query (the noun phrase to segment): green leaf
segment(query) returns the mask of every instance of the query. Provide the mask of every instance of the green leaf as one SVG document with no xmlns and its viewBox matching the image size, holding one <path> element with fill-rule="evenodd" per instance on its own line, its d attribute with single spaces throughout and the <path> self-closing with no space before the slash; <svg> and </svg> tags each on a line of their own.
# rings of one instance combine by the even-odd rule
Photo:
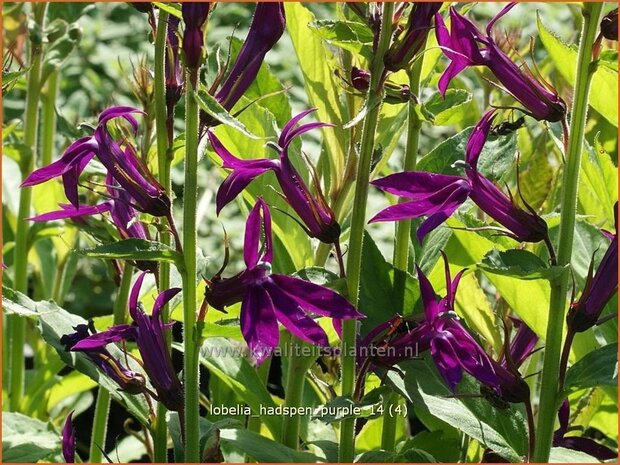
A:
<svg viewBox="0 0 620 465">
<path fill-rule="evenodd" d="M 244 452 L 258 462 L 287 463 L 305 463 L 318 462 L 319 458 L 310 453 L 297 451 L 286 446 L 280 443 L 245 429 L 223 429 L 220 434 L 221 442 L 232 446 Z"/>
<path fill-rule="evenodd" d="M 305 280 L 327 287 L 336 291 L 340 294 L 346 297 L 347 293 L 346 278 L 341 278 L 336 274 L 321 267 L 308 267 L 295 272 L 293 275 Z"/>
<path fill-rule="evenodd" d="M 41 73 L 41 83 L 43 84 L 54 71 L 58 70 L 75 49 L 81 39 L 81 28 L 76 24 L 71 24 L 64 35 L 57 40 L 53 42 L 46 52 Z"/>
<path fill-rule="evenodd" d="M 518 249 L 513 249 L 505 251 L 501 251 L 494 249 L 487 253 L 478 267 L 483 270 L 495 274 L 516 277 L 527 280 L 540 279 L 552 280 L 564 272 L 565 267 L 554 266 L 550 267 L 536 255 L 526 250 Z"/>
<path fill-rule="evenodd" d="M 587 354 L 568 369 L 566 376 L 565 387 L 566 390 L 575 390 L 601 386 L 607 386 L 616 388 L 618 384 L 618 343 L 613 343 L 600 348 Z"/>
<path fill-rule="evenodd" d="M 523 414 L 520 408 L 511 403 L 507 410 L 499 410 L 484 399 L 474 398 L 454 398 L 430 360 L 426 359 L 408 362 L 399 365 L 406 375 L 403 380 L 397 375 L 390 374 L 390 380 L 398 391 L 418 409 L 429 413 L 447 423 L 452 425 L 509 461 L 520 462 L 527 449 L 527 431 Z M 459 392 L 478 394 L 478 384 L 467 375 L 459 385 Z"/>
<path fill-rule="evenodd" d="M 43 459 L 53 453 L 59 451 L 61 439 L 59 434 L 55 433 L 51 425 L 43 422 L 40 420 L 28 417 L 22 414 L 13 412 L 3 412 L 2 417 L 2 460 L 6 463 L 35 463 Z"/>
<path fill-rule="evenodd" d="M 316 21 L 314 14 L 299 2 L 284 2 L 287 19 L 287 29 L 294 47 L 304 80 L 305 89 L 311 105 L 317 108 L 316 120 L 329 122 L 336 125 L 332 130 L 324 132 L 324 142 L 328 155 L 332 178 L 339 176 L 343 173 L 345 157 L 348 152 L 349 142 L 349 131 L 345 131 L 341 126 L 354 115 L 348 115 L 345 107 L 341 101 L 342 88 L 333 71 L 339 66 L 335 61 L 334 57 L 317 34 L 308 34 L 308 25 Z"/>
<path fill-rule="evenodd" d="M 612 69 L 606 66 L 598 66 L 592 77 L 589 101 L 590 105 L 613 125 L 618 127 L 618 74 Z M 562 76 L 572 85 L 575 80 L 575 74 L 577 58 L 577 51 L 564 43 L 544 25 L 539 14 L 537 18 L 539 36 L 555 66 Z"/>
<path fill-rule="evenodd" d="M 120 259 L 124 260 L 147 261 L 153 261 L 173 263 L 181 270 L 184 266 L 184 261 L 183 257 L 179 252 L 164 244 L 157 242 L 140 239 L 129 239 L 110 244 L 105 244 L 93 248 L 80 250 L 78 253 L 87 257 L 108 260 Z"/>
<path fill-rule="evenodd" d="M 422 116 L 428 121 L 437 126 L 441 126 L 452 125 L 464 119 L 464 115 L 471 110 L 472 95 L 464 89 L 448 89 L 444 98 L 436 91 L 421 108 Z"/>
<path fill-rule="evenodd" d="M 453 166 L 454 162 L 465 160 L 465 146 L 473 128 L 467 128 L 461 132 L 443 141 L 419 161 L 416 170 L 425 171 L 450 175 L 463 175 L 463 170 Z M 485 145 L 481 153 L 478 164 L 478 169 L 481 174 L 494 181 L 501 179 L 504 174 L 509 171 L 515 160 L 517 150 L 515 133 L 509 136 L 490 138 Z"/>
<path fill-rule="evenodd" d="M 549 463 L 599 463 L 600 461 L 594 457 L 587 454 L 583 452 L 565 448 L 561 447 L 552 447 L 550 452 Z"/>
<path fill-rule="evenodd" d="M 245 351 L 245 343 L 236 344 L 223 338 L 216 337 L 205 340 L 200 351 L 200 362 L 207 367 L 212 375 L 217 377 L 229 387 L 241 400 L 249 405 L 254 414 L 259 414 L 261 407 L 275 407 L 276 405 L 256 371 L 242 355 Z M 281 422 L 279 417 L 266 415 L 261 417 L 264 423 L 275 437 L 280 437 L 281 429 Z"/>
<path fill-rule="evenodd" d="M 349 21 L 327 20 L 319 20 L 308 23 L 308 27 L 311 29 L 330 44 L 353 53 L 358 54 L 369 60 L 372 54 L 373 33 L 367 25 L 357 22 Z"/>
<path fill-rule="evenodd" d="M 175 17 L 182 18 L 182 14 L 181 10 L 180 5 L 170 2 L 153 2 L 153 5 L 161 10 L 166 12 Z"/>
<path fill-rule="evenodd" d="M 208 92 L 202 85 L 194 96 L 199 107 L 211 117 L 223 124 L 231 127 L 239 131 L 248 137 L 255 139 L 261 139 L 260 137 L 254 134 L 240 121 L 236 117 L 232 115 L 212 96 Z"/>
</svg>

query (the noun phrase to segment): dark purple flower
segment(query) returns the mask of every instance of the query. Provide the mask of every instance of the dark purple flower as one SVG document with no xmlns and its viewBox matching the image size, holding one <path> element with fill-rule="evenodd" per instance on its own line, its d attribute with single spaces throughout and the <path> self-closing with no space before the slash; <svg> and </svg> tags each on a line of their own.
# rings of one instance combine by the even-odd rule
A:
<svg viewBox="0 0 620 465">
<path fill-rule="evenodd" d="M 526 108 L 526 113 L 539 120 L 545 120 L 553 122 L 562 120 L 566 113 L 566 106 L 564 102 L 550 86 L 542 80 L 538 80 L 526 66 L 524 71 L 518 66 L 501 50 L 492 37 L 492 28 L 497 21 L 516 5 L 512 3 L 503 8 L 488 24 L 485 35 L 468 19 L 461 15 L 451 6 L 450 11 L 451 30 L 449 32 L 439 12 L 435 16 L 437 40 L 445 55 L 452 61 L 441 77 L 439 83 L 439 91 L 444 94 L 451 80 L 464 69 L 470 66 L 486 66 L 509 93 Z"/>
<path fill-rule="evenodd" d="M 272 49 L 284 32 L 286 23 L 283 2 L 258 2 L 248 34 L 230 72 L 215 97 L 224 108 L 230 110 L 245 92 L 255 79 L 268 51 Z"/>
<path fill-rule="evenodd" d="M 289 276 L 270 273 L 273 257 L 271 219 L 267 205 L 259 198 L 247 219 L 245 235 L 244 252 L 246 270 L 230 278 L 223 279 L 218 276 L 208 283 L 205 298 L 212 307 L 222 310 L 227 306 L 242 301 L 240 318 L 241 330 L 253 357 L 259 365 L 272 353 L 279 341 L 278 321 L 284 325 L 294 336 L 312 344 L 320 346 L 328 346 L 328 340 L 324 331 L 309 314 L 313 314 L 340 319 L 363 318 L 346 299 L 331 290 L 305 280 Z M 264 230 L 264 243 L 262 249 L 260 243 L 261 231 Z"/>
<path fill-rule="evenodd" d="M 137 154 L 135 148 L 130 143 L 118 144 L 107 129 L 107 122 L 117 118 L 125 119 L 131 126 L 135 135 L 138 129 L 138 123 L 132 113 L 142 113 L 142 111 L 132 107 L 111 107 L 101 113 L 94 136 L 80 138 L 69 146 L 60 159 L 31 173 L 22 184 L 22 187 L 33 186 L 57 177 L 62 176 L 66 196 L 74 207 L 79 208 L 78 191 L 79 177 L 89 162 L 96 156 L 112 177 L 131 197 L 133 206 L 140 211 L 155 216 L 168 216 L 170 212 L 170 201 L 163 188 L 157 181 Z"/>
<path fill-rule="evenodd" d="M 308 234 L 326 243 L 335 243 L 340 237 L 340 226 L 321 192 L 315 175 L 314 182 L 316 189 L 316 195 L 312 194 L 301 176 L 292 164 L 288 154 L 288 147 L 293 140 L 304 133 L 319 127 L 333 125 L 318 122 L 304 124 L 297 127 L 299 121 L 314 110 L 312 109 L 299 114 L 286 124 L 282 131 L 278 143 L 280 155 L 280 160 L 261 159 L 251 160 L 240 159 L 231 154 L 215 136 L 210 131 L 208 136 L 214 150 L 223 161 L 222 167 L 233 170 L 219 188 L 216 198 L 217 212 L 236 197 L 251 181 L 265 172 L 270 170 L 274 172 L 286 200 L 299 216 L 304 224 Z"/>
<path fill-rule="evenodd" d="M 188 68 L 193 69 L 198 69 L 203 55 L 204 39 L 203 25 L 207 21 L 210 9 L 210 3 L 206 2 L 183 2 L 181 5 L 183 21 L 185 26 L 182 42 L 182 46 L 185 56 L 185 63 Z"/>
<path fill-rule="evenodd" d="M 432 24 L 433 17 L 440 9 L 443 3 L 439 2 L 412 2 L 412 6 L 408 18 L 408 22 L 403 34 L 395 39 L 391 47 L 384 56 L 384 63 L 387 70 L 396 71 L 406 68 L 425 43 Z"/>
<path fill-rule="evenodd" d="M 596 458 L 601 461 L 606 461 L 618 458 L 618 453 L 603 445 L 598 443 L 592 439 L 586 437 L 576 436 L 569 436 L 565 435 L 569 432 L 569 426 L 570 406 L 567 398 L 562 404 L 558 412 L 559 428 L 554 432 L 553 443 L 553 447 L 560 447 L 583 452 Z"/>
<path fill-rule="evenodd" d="M 494 116 L 494 110 L 486 113 L 470 134 L 466 148 L 466 177 L 452 176 L 422 172 L 406 172 L 394 174 L 372 182 L 372 184 L 392 194 L 412 198 L 411 202 L 402 203 L 386 208 L 369 221 L 393 221 L 428 216 L 417 232 L 418 241 L 422 241 L 425 236 L 448 218 L 469 197 L 478 207 L 507 229 L 504 233 L 521 242 L 539 242 L 547 237 L 547 226 L 544 220 L 525 204 L 529 211 L 524 210 L 517 205 L 512 197 L 508 197 L 489 180 L 477 171 L 478 158 L 487 139 Z"/>
<path fill-rule="evenodd" d="M 617 291 L 618 283 L 618 266 L 617 233 L 612 236 L 610 244 L 593 278 L 592 276 L 593 268 L 593 261 L 591 264 L 585 287 L 580 298 L 577 302 L 572 303 L 567 316 L 567 323 L 569 328 L 575 332 L 582 332 L 594 326 L 600 317 L 601 313 L 605 306 Z M 617 212 L 617 202 L 615 208 Z"/>
<path fill-rule="evenodd" d="M 367 70 L 352 66 L 350 76 L 352 87 L 361 92 L 365 92 L 369 89 L 370 85 L 370 72 Z"/>
<path fill-rule="evenodd" d="M 131 291 L 129 302 L 129 313 L 136 325 L 120 325 L 114 326 L 103 332 L 97 333 L 79 342 L 74 346 L 73 350 L 102 350 L 108 344 L 128 339 L 135 340 L 142 359 L 142 363 L 151 383 L 157 392 L 157 397 L 169 410 L 180 411 L 183 407 L 183 389 L 172 363 L 171 356 L 165 341 L 165 331 L 169 329 L 169 325 L 164 324 L 161 318 L 161 309 L 182 289 L 174 288 L 161 292 L 156 298 L 151 316 L 145 313 L 138 301 L 140 290 L 146 273 L 141 273 Z"/>
<path fill-rule="evenodd" d="M 76 332 L 71 334 L 63 335 L 59 341 L 65 346 L 65 351 L 79 351 L 83 353 L 104 373 L 118 384 L 122 390 L 134 394 L 138 394 L 144 392 L 145 388 L 145 380 L 142 375 L 127 368 L 118 360 L 114 358 L 110 352 L 104 347 L 87 348 L 83 349 L 77 347 L 80 342 L 88 339 L 99 334 L 95 332 L 93 327 L 85 324 L 81 324 L 73 328 Z"/>
<path fill-rule="evenodd" d="M 455 295 L 460 278 L 465 270 L 460 271 L 452 281 L 448 261 L 444 254 L 447 295 L 439 301 L 431 284 L 419 267 L 417 271 L 426 321 L 415 330 L 419 335 L 418 341 L 421 347 L 429 346 L 432 357 L 440 373 L 450 389 L 454 392 L 465 371 L 485 385 L 492 387 L 499 387 L 499 383 L 493 362 L 483 349 L 462 325 L 454 309 Z"/>
<path fill-rule="evenodd" d="M 169 118 L 174 112 L 174 108 L 182 96 L 184 87 L 184 77 L 179 58 L 179 45 L 178 26 L 180 21 L 178 17 L 170 15 L 168 23 L 166 46 L 166 58 L 164 66 L 165 74 L 165 87 L 167 111 Z"/>
<path fill-rule="evenodd" d="M 618 8 L 616 8 L 609 12 L 601 21 L 600 27 L 602 36 L 609 40 L 618 41 Z"/>
<path fill-rule="evenodd" d="M 74 412 L 72 410 L 67 417 L 62 431 L 62 453 L 66 463 L 75 463 L 75 450 L 76 446 L 75 429 L 72 423 L 72 416 Z"/>
</svg>

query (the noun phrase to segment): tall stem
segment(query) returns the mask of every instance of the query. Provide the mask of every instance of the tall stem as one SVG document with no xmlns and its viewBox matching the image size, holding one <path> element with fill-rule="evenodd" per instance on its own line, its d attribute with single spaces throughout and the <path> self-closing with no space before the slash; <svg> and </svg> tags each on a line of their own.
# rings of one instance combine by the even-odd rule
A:
<svg viewBox="0 0 620 465">
<path fill-rule="evenodd" d="M 197 74 L 196 70 L 188 70 L 186 80 L 186 140 L 183 224 L 183 245 L 185 268 L 183 274 L 184 336 L 184 369 L 185 409 L 185 463 L 196 463 L 200 462 L 199 439 L 199 382 L 196 322 L 196 276 L 197 270 L 196 255 L 197 243 L 196 220 L 197 188 L 198 156 L 198 130 L 199 116 L 198 107 L 195 97 Z"/>
<path fill-rule="evenodd" d="M 109 391 L 101 387 L 99 387 L 96 401 L 89 455 L 91 463 L 101 463 L 103 458 L 101 450 L 105 448 L 109 410 L 111 397 Z M 123 270 L 119 290 L 114 304 L 113 313 L 113 321 L 114 325 L 124 324 L 126 319 L 125 317 L 131 285 L 133 267 L 126 263 Z"/>
<path fill-rule="evenodd" d="M 571 261 L 575 222 L 579 172 L 588 104 L 589 89 L 592 76 L 590 66 L 593 45 L 603 4 L 599 2 L 584 3 L 582 12 L 584 17 L 578 55 L 578 60 L 571 116 L 566 164 L 563 175 L 558 254 L 557 258 L 559 266 L 568 265 Z M 562 337 L 567 301 L 569 273 L 565 272 L 551 282 L 550 308 L 546 336 L 543 369 L 538 416 L 535 452 L 532 458 L 533 462 L 547 462 L 549 457 L 558 402 L 558 386 Z"/>
<path fill-rule="evenodd" d="M 56 111 L 56 106 L 59 84 L 59 71 L 57 70 L 51 73 L 47 79 L 47 86 L 41 117 L 42 121 L 41 130 L 41 166 L 48 166 L 53 161 L 53 157 L 57 118 Z"/>
<path fill-rule="evenodd" d="M 418 103 L 413 99 L 408 104 L 408 127 L 406 149 L 403 170 L 412 172 L 416 167 L 421 125 L 421 121 L 416 110 Z M 404 220 L 396 223 L 395 229 L 395 241 L 393 257 L 394 267 L 407 273 L 409 258 L 409 244 L 411 229 L 411 220 Z M 383 420 L 382 441 L 382 450 L 394 451 L 396 436 L 397 416 L 391 413 L 399 401 L 399 396 L 392 393 L 386 401 Z M 424 46 L 420 51 L 419 57 L 415 62 L 409 73 L 410 90 L 414 98 L 418 98 L 420 91 L 420 84 L 424 53 Z M 402 273 L 395 276 L 394 288 L 399 294 L 400 302 L 404 304 L 405 296 L 405 286 L 406 274 Z M 408 201 L 404 198 L 400 198 L 399 203 Z M 404 309 L 405 313 L 409 309 Z"/>
<path fill-rule="evenodd" d="M 285 390 L 285 407 L 299 407 L 302 405 L 305 380 L 306 364 L 303 357 L 298 353 L 303 346 L 291 335 L 289 341 L 291 353 L 288 359 L 288 366 Z M 281 443 L 293 449 L 298 449 L 298 440 L 299 438 L 301 415 L 286 415 L 283 418 Z"/>
<path fill-rule="evenodd" d="M 40 96 L 40 90 L 41 67 L 43 51 L 42 37 L 47 7 L 47 3 L 33 4 L 32 6 L 36 31 L 30 38 L 30 63 L 31 67 L 28 73 L 28 79 L 24 120 L 24 142 L 29 152 L 24 152 L 24 159 L 21 166 L 23 180 L 34 170 L 37 156 L 37 140 L 38 112 Z M 24 392 L 25 369 L 24 350 L 26 331 L 26 320 L 18 315 L 10 315 L 7 319 L 8 326 L 6 334 L 11 336 L 9 400 L 9 407 L 11 411 L 18 411 Z M 21 188 L 16 227 L 14 257 L 15 274 L 14 279 L 15 290 L 26 294 L 28 290 L 28 260 L 29 246 L 28 242 L 29 222 L 25 219 L 30 216 L 32 196 L 32 187 Z"/>
<path fill-rule="evenodd" d="M 392 32 L 391 23 L 395 4 L 387 2 L 383 4 L 383 19 L 378 44 L 371 65 L 371 81 L 368 93 L 368 102 L 371 106 L 364 120 L 361 143 L 360 158 L 357 171 L 350 233 L 349 250 L 347 256 L 347 284 L 350 300 L 354 305 L 358 306 L 362 252 L 367 200 L 372 157 L 375 145 L 375 136 L 383 94 L 383 74 L 384 70 L 383 57 L 389 46 Z M 354 394 L 356 369 L 355 356 L 356 337 L 357 333 L 355 320 L 343 320 L 342 351 L 342 396 L 350 396 Z M 339 462 L 353 462 L 355 451 L 355 419 L 347 419 L 342 421 L 340 435 Z"/>
<path fill-rule="evenodd" d="M 155 42 L 154 77 L 155 116 L 158 170 L 159 183 L 164 187 L 166 194 L 169 198 L 171 189 L 170 180 L 170 163 L 168 155 L 169 148 L 168 143 L 166 104 L 165 71 L 166 44 L 168 13 L 160 9 L 158 19 Z M 167 463 L 167 456 L 168 436 L 166 420 L 166 407 L 160 402 L 157 407 L 157 411 L 154 429 L 154 463 Z M 162 292 L 170 287 L 170 263 L 161 262 L 159 270 L 159 291 Z M 163 219 L 164 223 L 160 237 L 160 241 L 167 246 L 171 244 L 171 234 L 166 228 L 169 220 Z M 169 308 L 167 304 L 162 310 L 162 319 L 166 324 L 169 320 Z M 170 345 L 171 340 L 168 333 L 167 338 L 167 344 Z"/>
</svg>

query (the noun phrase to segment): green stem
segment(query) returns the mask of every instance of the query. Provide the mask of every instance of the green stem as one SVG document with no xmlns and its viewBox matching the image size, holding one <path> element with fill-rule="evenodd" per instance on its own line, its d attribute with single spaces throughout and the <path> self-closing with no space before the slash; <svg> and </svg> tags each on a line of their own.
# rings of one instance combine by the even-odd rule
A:
<svg viewBox="0 0 620 465">
<path fill-rule="evenodd" d="M 267 385 L 269 374 L 272 358 L 268 357 L 261 365 L 256 368 L 257 373 L 260 380 L 263 386 Z M 260 434 L 262 423 L 261 418 L 255 414 L 248 419 L 247 428 L 250 431 Z"/>
<path fill-rule="evenodd" d="M 185 268 L 183 272 L 184 338 L 184 371 L 185 407 L 185 463 L 196 463 L 200 462 L 199 439 L 199 396 L 198 341 L 196 329 L 196 276 L 197 272 L 196 255 L 197 243 L 196 220 L 197 188 L 198 156 L 198 127 L 199 119 L 198 106 L 195 97 L 197 74 L 196 70 L 188 70 L 186 80 L 186 140 L 183 227 L 183 247 Z"/>
<path fill-rule="evenodd" d="M 289 339 L 292 352 L 288 360 L 288 366 L 285 390 L 285 407 L 298 407 L 302 406 L 305 381 L 306 364 L 303 357 L 296 351 L 303 347 L 292 335 Z M 301 415 L 287 415 L 283 417 L 281 443 L 295 450 L 298 450 Z"/>
<path fill-rule="evenodd" d="M 371 81 L 368 93 L 368 103 L 371 107 L 366 115 L 363 125 L 359 163 L 357 169 L 348 253 L 347 254 L 347 284 L 349 295 L 349 299 L 354 305 L 358 306 L 363 241 L 371 163 L 375 145 L 375 136 L 383 94 L 383 74 L 384 70 L 383 57 L 389 46 L 392 32 L 391 23 L 395 4 L 387 2 L 383 4 L 383 22 L 377 48 L 371 64 Z M 341 358 L 342 362 L 342 395 L 346 397 L 352 396 L 354 392 L 356 371 L 355 352 L 357 329 L 356 320 L 343 320 L 343 329 Z M 353 462 L 355 454 L 355 419 L 347 419 L 341 422 L 339 453 L 339 462 Z"/>
<path fill-rule="evenodd" d="M 55 146 L 56 123 L 57 121 L 56 108 L 56 104 L 59 87 L 59 70 L 51 72 L 47 80 L 47 86 L 41 117 L 42 121 L 41 130 L 41 165 L 46 166 L 52 163 Z"/>
<path fill-rule="evenodd" d="M 47 3 L 33 4 L 32 6 L 36 31 L 30 38 L 30 63 L 31 67 L 28 73 L 28 80 L 26 98 L 26 107 L 24 117 L 24 143 L 30 153 L 24 153 L 24 159 L 21 166 L 23 180 L 35 169 L 37 146 L 38 109 L 39 109 L 41 68 L 43 51 L 42 37 L 47 7 Z M 18 410 L 24 393 L 25 370 L 24 349 L 26 334 L 26 319 L 16 315 L 12 315 L 7 318 L 8 326 L 6 334 L 11 335 L 9 408 L 12 412 Z M 32 187 L 20 188 L 20 195 L 16 226 L 14 257 L 15 272 L 14 277 L 14 289 L 27 295 L 28 289 L 28 260 L 29 246 L 28 242 L 29 224 L 25 219 L 30 216 L 32 197 Z"/>
<path fill-rule="evenodd" d="M 165 75 L 166 44 L 168 13 L 160 9 L 159 14 L 155 40 L 154 77 L 154 85 L 156 140 L 157 146 L 158 173 L 159 181 L 165 190 L 166 194 L 170 197 L 171 188 L 170 173 L 170 161 L 168 155 L 168 144 L 166 102 Z M 157 406 L 156 419 L 153 432 L 154 438 L 154 463 L 167 463 L 168 437 L 168 432 L 166 420 L 166 408 L 160 401 Z M 159 292 L 164 291 L 170 287 L 170 264 L 162 262 L 159 267 Z M 163 227 L 160 236 L 160 242 L 166 245 L 171 245 L 171 233 L 166 229 L 169 225 L 167 219 L 162 219 Z M 169 320 L 169 308 L 167 304 L 162 310 L 162 319 L 166 324 Z M 166 343 L 170 346 L 171 341 L 168 333 Z"/>
<path fill-rule="evenodd" d="M 417 101 L 411 100 L 408 105 L 408 127 L 406 149 L 403 170 L 408 171 L 414 171 L 416 167 L 421 123 L 417 110 Z M 409 244 L 411 229 L 411 220 L 404 220 L 396 223 L 395 240 L 393 259 L 394 267 L 407 273 L 409 258 Z M 396 434 L 396 428 L 398 420 L 398 416 L 390 414 L 399 401 L 399 395 L 393 394 L 386 399 L 383 421 L 382 442 L 382 450 L 393 451 L 395 446 Z M 420 84 L 424 53 L 424 46 L 418 58 L 412 67 L 409 74 L 410 90 L 413 96 L 417 98 L 420 92 Z M 394 285 L 400 296 L 401 302 L 404 306 L 405 294 L 405 274 L 399 274 Z M 407 198 L 400 198 L 399 203 L 406 202 Z M 402 309 L 405 314 L 414 309 Z"/>
<path fill-rule="evenodd" d="M 96 401 L 89 455 L 91 463 L 101 463 L 103 457 L 100 448 L 104 450 L 106 440 L 108 419 L 111 396 L 108 390 L 99 387 Z M 125 317 L 128 304 L 128 300 L 131 287 L 133 266 L 125 264 L 122 274 L 121 281 L 117 297 L 114 303 L 113 314 L 113 321 L 114 325 L 124 324 L 126 319 Z"/>
<path fill-rule="evenodd" d="M 588 105 L 588 97 L 592 74 L 590 68 L 592 49 L 603 4 L 599 2 L 583 4 L 583 23 L 578 55 L 576 78 L 574 89 L 566 163 L 563 174 L 558 254 L 558 266 L 569 265 L 571 261 L 575 222 L 579 173 Z M 535 451 L 531 461 L 538 462 L 547 462 L 549 457 L 558 403 L 558 385 L 564 321 L 567 302 L 567 294 L 570 274 L 565 272 L 551 283 L 550 309 L 545 342 L 545 349 L 538 416 Z"/>
</svg>

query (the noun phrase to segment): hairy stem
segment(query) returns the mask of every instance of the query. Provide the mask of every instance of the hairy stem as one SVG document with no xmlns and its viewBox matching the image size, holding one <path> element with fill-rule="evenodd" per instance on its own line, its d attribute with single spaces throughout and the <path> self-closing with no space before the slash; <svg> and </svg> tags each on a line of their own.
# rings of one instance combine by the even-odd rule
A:
<svg viewBox="0 0 620 465">
<path fill-rule="evenodd" d="M 185 268 L 183 272 L 183 294 L 184 322 L 183 327 L 184 353 L 185 425 L 185 463 L 196 463 L 200 462 L 199 437 L 199 381 L 198 358 L 198 338 L 196 328 L 196 281 L 197 269 L 196 256 L 197 242 L 196 219 L 197 189 L 198 157 L 198 137 L 199 111 L 195 95 L 197 88 L 197 70 L 188 70 L 186 78 L 186 139 L 183 226 L 182 236 Z"/>
<path fill-rule="evenodd" d="M 298 407 L 302 406 L 305 381 L 305 364 L 302 356 L 295 350 L 302 347 L 292 335 L 289 339 L 292 351 L 288 361 L 288 366 L 285 390 L 285 400 L 284 405 L 287 407 Z M 299 444 L 299 438 L 301 415 L 287 415 L 283 417 L 281 442 L 286 446 L 296 450 Z"/>
<path fill-rule="evenodd" d="M 603 4 L 598 2 L 583 4 L 583 23 L 578 55 L 578 60 L 565 165 L 563 176 L 561 202 L 561 214 L 557 260 L 559 266 L 565 266 L 571 262 L 575 223 L 579 172 L 588 104 L 588 97 L 592 74 L 590 68 L 593 44 Z M 550 308 L 545 341 L 545 348 L 537 425 L 535 450 L 532 458 L 533 462 L 548 462 L 551 447 L 558 402 L 560 359 L 563 329 L 567 303 L 567 295 L 569 280 L 569 273 L 565 272 L 551 282 Z"/>
<path fill-rule="evenodd" d="M 389 46 L 392 32 L 391 24 L 394 8 L 394 3 L 383 3 L 383 20 L 378 45 L 372 61 L 371 70 L 371 81 L 367 99 L 370 107 L 363 124 L 359 164 L 358 162 L 350 235 L 349 248 L 347 255 L 347 284 L 350 300 L 354 305 L 358 305 L 364 230 L 366 219 L 366 209 L 372 158 L 375 146 L 375 136 L 383 94 L 383 74 L 384 70 L 383 57 Z M 343 325 L 342 348 L 342 395 L 346 397 L 352 396 L 354 391 L 356 370 L 355 353 L 357 330 L 356 320 L 344 320 Z M 339 462 L 352 462 L 355 455 L 355 419 L 347 419 L 342 421 L 340 433 Z"/>
<path fill-rule="evenodd" d="M 169 145 L 168 140 L 166 105 L 165 72 L 166 42 L 168 13 L 159 9 L 155 40 L 154 79 L 154 96 L 158 173 L 159 182 L 164 187 L 166 194 L 170 197 L 171 188 L 170 173 L 170 162 L 168 156 Z M 166 407 L 159 401 L 157 408 L 156 419 L 153 432 L 154 438 L 154 462 L 159 463 L 167 463 L 168 435 L 166 420 Z M 159 291 L 162 292 L 170 287 L 170 263 L 162 262 L 159 266 Z M 168 229 L 168 219 L 162 220 L 162 229 L 160 235 L 160 242 L 166 245 L 171 245 L 171 234 Z M 167 324 L 169 320 L 169 308 L 167 304 L 162 310 L 162 321 Z M 166 334 L 167 343 L 169 348 L 171 342 L 170 335 Z"/>
<path fill-rule="evenodd" d="M 105 445 L 107 432 L 107 427 L 111 396 L 108 390 L 99 386 L 95 408 L 89 453 L 90 463 L 101 463 L 103 458 L 101 449 L 105 449 Z M 114 325 L 125 324 L 125 318 L 131 286 L 133 271 L 133 267 L 126 263 L 123 270 L 118 294 L 114 303 L 113 314 L 113 321 Z"/>
<path fill-rule="evenodd" d="M 30 37 L 30 68 L 27 81 L 26 106 L 24 117 L 24 143 L 29 152 L 24 152 L 24 159 L 20 167 L 23 180 L 34 170 L 37 156 L 37 136 L 41 70 L 43 50 L 42 37 L 47 7 L 47 3 L 36 4 L 32 3 L 32 7 L 34 19 L 34 32 Z M 7 318 L 7 330 L 5 334 L 9 334 L 11 338 L 9 368 L 10 372 L 9 387 L 9 410 L 14 411 L 18 410 L 24 393 L 25 370 L 24 347 L 26 336 L 26 320 L 18 315 L 12 315 Z M 25 219 L 30 216 L 32 197 L 32 187 L 20 188 L 20 195 L 16 226 L 14 257 L 14 289 L 27 295 L 28 289 L 28 262 L 29 246 L 28 242 L 29 228 L 29 222 Z"/>
</svg>

